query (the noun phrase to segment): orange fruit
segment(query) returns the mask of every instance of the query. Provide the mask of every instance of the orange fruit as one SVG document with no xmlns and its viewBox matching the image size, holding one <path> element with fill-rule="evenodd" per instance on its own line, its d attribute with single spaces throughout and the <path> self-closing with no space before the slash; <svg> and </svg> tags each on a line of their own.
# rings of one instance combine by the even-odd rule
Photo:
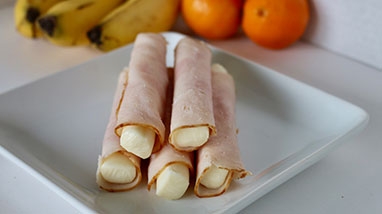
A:
<svg viewBox="0 0 382 214">
<path fill-rule="evenodd" d="M 237 32 L 241 22 L 241 18 L 242 0 L 183 0 L 182 3 L 181 9 L 183 17 L 187 25 L 198 35 L 205 38 L 210 39 L 223 39 L 228 38 L 232 36 Z"/>
<path fill-rule="evenodd" d="M 244 32 L 252 41 L 261 46 L 272 49 L 282 49 L 292 44 L 302 36 L 308 23 L 310 15 L 308 1 L 306 0 L 247 0 L 244 4 L 243 13 L 242 28 Z"/>
</svg>

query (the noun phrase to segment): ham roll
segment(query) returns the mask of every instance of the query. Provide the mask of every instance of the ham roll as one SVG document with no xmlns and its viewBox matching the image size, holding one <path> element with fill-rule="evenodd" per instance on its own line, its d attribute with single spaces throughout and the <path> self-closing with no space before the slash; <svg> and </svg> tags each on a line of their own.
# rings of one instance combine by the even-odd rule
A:
<svg viewBox="0 0 382 214">
<path fill-rule="evenodd" d="M 197 151 L 196 160 L 197 158 L 196 179 L 194 189 L 195 194 L 199 197 L 209 197 L 221 195 L 227 190 L 232 180 L 233 179 L 242 178 L 251 173 L 245 170 L 241 159 L 237 141 L 237 129 L 235 121 L 235 87 L 233 79 L 230 74 L 226 71 L 224 67 L 218 64 L 214 64 L 212 67 L 212 80 L 213 102 L 214 111 L 217 135 L 210 137 L 207 143 Z"/>
<path fill-rule="evenodd" d="M 101 156 L 99 157 L 98 166 L 96 174 L 96 183 L 103 189 L 110 191 L 123 191 L 131 189 L 137 186 L 140 182 L 142 178 L 141 168 L 140 170 L 141 159 L 135 155 L 125 151 L 120 145 L 119 138 L 114 131 L 117 121 L 117 116 L 122 98 L 127 82 L 127 70 L 123 70 L 120 74 L 113 102 L 112 109 L 103 139 Z"/>
<path fill-rule="evenodd" d="M 169 69 L 170 82 L 168 87 L 165 122 L 166 128 L 166 136 L 165 144 L 160 151 L 151 155 L 148 170 L 148 190 L 150 191 L 151 187 L 155 185 L 156 191 L 156 195 L 171 200 L 179 199 L 187 191 L 190 181 L 190 173 L 193 173 L 193 153 L 183 152 L 175 150 L 168 142 L 168 138 L 170 122 L 173 91 L 173 69 Z"/>
<path fill-rule="evenodd" d="M 166 65 L 166 47 L 167 43 L 163 36 L 159 34 L 147 33 L 137 35 L 131 55 L 129 66 L 129 74 L 128 83 L 123 98 L 117 120 L 117 125 L 115 131 L 120 138 L 120 143 L 123 148 L 143 159 L 147 158 L 154 152 L 159 151 L 164 141 L 165 127 L 162 121 L 163 115 L 165 111 L 165 107 L 166 91 L 168 83 L 168 75 Z"/>
<path fill-rule="evenodd" d="M 170 143 L 175 149 L 182 151 L 192 151 L 197 149 L 207 142 L 208 138 L 215 133 L 215 123 L 213 113 L 212 97 L 211 78 L 211 52 L 205 43 L 186 37 L 179 41 L 175 50 L 174 94 L 171 124 Z"/>
</svg>

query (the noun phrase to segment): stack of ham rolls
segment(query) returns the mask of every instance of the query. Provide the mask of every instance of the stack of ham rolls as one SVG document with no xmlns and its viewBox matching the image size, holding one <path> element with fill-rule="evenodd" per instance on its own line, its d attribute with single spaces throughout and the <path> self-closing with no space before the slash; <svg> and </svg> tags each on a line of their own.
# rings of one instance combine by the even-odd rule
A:
<svg viewBox="0 0 382 214">
<path fill-rule="evenodd" d="M 232 180 L 244 177 L 250 173 L 243 167 L 237 142 L 237 129 L 235 121 L 235 87 L 233 79 L 223 66 L 216 64 L 211 65 L 211 52 L 207 45 L 200 41 L 186 37 L 180 40 L 175 50 L 175 57 L 174 68 L 166 68 L 166 60 L 167 42 L 161 34 L 143 33 L 138 35 L 135 41 L 129 64 L 120 74 L 109 120 L 105 133 L 96 176 L 98 185 L 103 189 L 109 191 L 125 191 L 135 187 L 142 181 L 142 159 L 149 162 L 147 170 L 148 178 L 148 190 L 155 188 L 158 196 L 172 200 L 181 198 L 194 180 L 194 194 L 199 197 L 209 197 L 221 195 L 227 190 Z"/>
</svg>

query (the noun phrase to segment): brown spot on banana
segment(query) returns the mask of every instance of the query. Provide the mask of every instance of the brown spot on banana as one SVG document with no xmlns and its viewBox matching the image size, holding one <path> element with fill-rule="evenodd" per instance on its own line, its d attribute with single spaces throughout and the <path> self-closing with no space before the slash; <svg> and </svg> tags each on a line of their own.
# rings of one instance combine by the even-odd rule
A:
<svg viewBox="0 0 382 214">
<path fill-rule="evenodd" d="M 39 25 L 41 29 L 45 32 L 50 36 L 52 37 L 57 24 L 57 20 L 56 16 L 46 16 L 44 17 L 39 19 L 38 22 Z"/>
<path fill-rule="evenodd" d="M 31 23 L 34 23 L 40 15 L 40 13 L 39 9 L 38 9 L 34 7 L 30 7 L 27 9 L 26 16 L 26 20 Z"/>
<path fill-rule="evenodd" d="M 98 45 L 101 45 L 102 43 L 101 39 L 102 33 L 102 27 L 103 26 L 99 25 L 92 28 L 92 29 L 87 32 L 87 36 L 91 43 Z"/>
</svg>

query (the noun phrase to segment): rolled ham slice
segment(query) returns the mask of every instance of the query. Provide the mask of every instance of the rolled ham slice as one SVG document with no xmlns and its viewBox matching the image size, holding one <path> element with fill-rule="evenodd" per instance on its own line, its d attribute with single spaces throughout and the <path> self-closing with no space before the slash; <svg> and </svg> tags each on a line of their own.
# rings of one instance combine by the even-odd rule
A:
<svg viewBox="0 0 382 214">
<path fill-rule="evenodd" d="M 137 186 L 140 182 L 142 178 L 141 168 L 140 170 L 141 159 L 138 157 L 126 151 L 120 146 L 119 141 L 119 137 L 115 134 L 114 129 L 116 125 L 117 121 L 117 116 L 122 98 L 127 82 L 127 69 L 121 72 L 119 77 L 117 86 L 113 101 L 111 113 L 109 119 L 103 139 L 101 156 L 99 157 L 98 166 L 96 174 L 96 181 L 100 188 L 104 189 L 108 191 L 123 191 L 131 189 Z M 128 158 L 135 167 L 136 171 L 136 176 L 131 182 L 127 183 L 115 183 L 107 181 L 102 175 L 100 168 L 105 161 L 109 157 L 115 153 L 119 153 L 123 155 Z"/>
<path fill-rule="evenodd" d="M 211 52 L 205 43 L 186 37 L 179 41 L 175 50 L 175 71 L 174 76 L 175 80 L 174 87 L 174 93 L 172 115 L 171 123 L 170 144 L 176 149 L 182 151 L 192 151 L 197 149 L 207 141 L 209 136 L 215 134 L 215 122 L 213 114 L 211 78 Z M 199 145 L 177 142 L 177 137 L 183 130 L 191 128 L 200 128 L 200 127 L 204 128 L 207 132 L 206 140 Z M 182 138 L 194 138 L 191 133 L 191 136 L 187 136 Z"/>
<path fill-rule="evenodd" d="M 235 113 L 235 87 L 233 79 L 221 65 L 216 64 L 212 66 L 212 79 L 213 101 L 215 119 L 216 125 L 217 135 L 211 137 L 207 143 L 197 151 L 197 155 L 196 180 L 194 188 L 194 193 L 199 197 L 209 197 L 221 195 L 227 190 L 233 178 L 234 179 L 242 178 L 251 173 L 244 169 L 244 168 L 241 158 L 237 140 L 237 131 Z M 208 175 L 208 171 L 212 168 L 223 169 L 228 171 L 223 183 L 223 184 L 215 188 L 208 188 L 202 184 L 203 177 Z"/>
<path fill-rule="evenodd" d="M 168 81 L 168 77 L 166 65 L 166 41 L 162 35 L 150 33 L 143 33 L 138 35 L 135 41 L 129 65 L 129 75 L 128 82 L 119 111 L 117 121 L 117 125 L 115 129 L 116 134 L 121 137 L 123 130 L 126 126 L 137 126 L 146 128 L 155 132 L 155 142 L 151 152 L 155 152 L 160 149 L 164 141 L 165 127 L 162 121 L 165 105 L 166 92 Z M 141 158 L 147 158 L 151 153 L 149 154 Z"/>
<path fill-rule="evenodd" d="M 148 187 L 149 192 L 154 185 L 156 188 L 156 183 L 158 178 L 165 169 L 169 166 L 175 164 L 181 164 L 188 168 L 191 175 L 194 171 L 193 164 L 193 153 L 177 151 L 168 143 L 169 130 L 171 118 L 171 111 L 173 92 L 173 69 L 169 69 L 169 76 L 170 81 L 167 94 L 166 109 L 165 121 L 166 129 L 166 138 L 165 143 L 163 147 L 159 152 L 152 154 L 150 158 L 150 162 L 148 166 Z M 177 199 L 181 196 L 176 197 L 178 198 L 170 198 L 173 199 Z"/>
</svg>

